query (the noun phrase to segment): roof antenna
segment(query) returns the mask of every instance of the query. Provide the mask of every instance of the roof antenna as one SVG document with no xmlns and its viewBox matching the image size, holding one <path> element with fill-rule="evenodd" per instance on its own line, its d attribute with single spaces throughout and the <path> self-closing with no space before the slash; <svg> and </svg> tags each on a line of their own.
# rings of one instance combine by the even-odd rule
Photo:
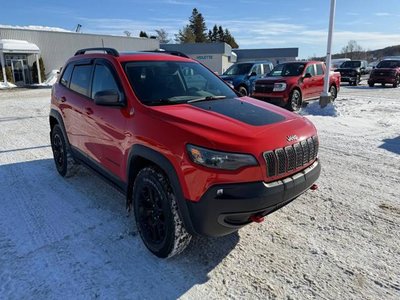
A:
<svg viewBox="0 0 400 300">
<path fill-rule="evenodd" d="M 102 39 L 102 47 L 105 48 L 104 45 L 104 41 L 102 37 L 101 41 Z"/>
</svg>

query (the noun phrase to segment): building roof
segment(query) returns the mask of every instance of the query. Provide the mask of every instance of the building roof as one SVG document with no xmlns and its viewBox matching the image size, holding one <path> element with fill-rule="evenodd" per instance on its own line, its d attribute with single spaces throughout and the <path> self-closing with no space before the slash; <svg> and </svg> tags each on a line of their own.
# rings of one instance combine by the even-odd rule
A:
<svg viewBox="0 0 400 300">
<path fill-rule="evenodd" d="M 27 42 L 27 41 L 22 40 L 4 39 L 0 39 L 0 52 L 7 53 L 30 53 L 28 54 L 36 53 L 40 53 L 40 49 L 39 48 L 36 44 Z"/>
<path fill-rule="evenodd" d="M 178 51 L 183 53 L 187 55 L 200 54 L 221 54 L 231 56 L 232 49 L 231 46 L 225 43 L 186 43 L 184 44 L 160 44 L 160 48 L 169 51 Z"/>
<path fill-rule="evenodd" d="M 274 48 L 270 49 L 234 49 L 233 51 L 237 54 L 238 60 L 249 59 L 273 58 L 280 57 L 287 57 L 294 58 L 298 57 L 298 48 Z"/>
</svg>

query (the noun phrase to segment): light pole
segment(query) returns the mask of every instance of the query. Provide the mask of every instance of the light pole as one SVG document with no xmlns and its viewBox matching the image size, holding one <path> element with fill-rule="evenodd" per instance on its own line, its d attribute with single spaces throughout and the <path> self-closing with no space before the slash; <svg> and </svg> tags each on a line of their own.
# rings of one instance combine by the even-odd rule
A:
<svg viewBox="0 0 400 300">
<path fill-rule="evenodd" d="M 323 91 L 320 97 L 319 103 L 321 108 L 324 108 L 330 101 L 331 103 L 331 95 L 329 91 L 329 82 L 331 63 L 331 57 L 332 39 L 334 23 L 335 12 L 336 4 L 336 0 L 331 0 L 330 13 L 329 27 L 328 36 L 327 46 L 326 65 L 326 70 L 324 80 L 324 84 Z"/>
</svg>

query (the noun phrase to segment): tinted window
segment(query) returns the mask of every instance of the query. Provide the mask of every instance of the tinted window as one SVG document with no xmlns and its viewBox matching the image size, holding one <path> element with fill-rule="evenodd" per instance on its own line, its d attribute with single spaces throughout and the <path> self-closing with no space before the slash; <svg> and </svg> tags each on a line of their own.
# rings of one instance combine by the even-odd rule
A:
<svg viewBox="0 0 400 300">
<path fill-rule="evenodd" d="M 252 68 L 250 73 L 251 73 L 255 72 L 257 75 L 261 75 L 261 65 L 257 64 L 258 65 L 254 65 L 253 68 Z"/>
<path fill-rule="evenodd" d="M 324 73 L 323 69 L 322 64 L 318 64 L 316 65 L 317 69 L 317 73 L 315 74 L 319 75 L 323 75 Z"/>
<path fill-rule="evenodd" d="M 396 61 L 397 60 L 383 60 L 385 61 L 381 61 L 376 67 L 377 68 L 396 68 L 400 67 L 400 60 Z"/>
<path fill-rule="evenodd" d="M 361 61 L 348 61 L 344 62 L 341 66 L 341 68 L 359 68 L 361 65 Z"/>
<path fill-rule="evenodd" d="M 94 98 L 94 96 L 97 92 L 102 91 L 112 90 L 119 91 L 119 89 L 114 77 L 109 68 L 104 65 L 96 65 L 95 68 L 93 80 L 92 90 L 92 94 L 91 98 Z"/>
<path fill-rule="evenodd" d="M 301 75 L 303 71 L 305 66 L 305 63 L 286 63 L 282 64 L 279 64 L 273 69 L 269 75 L 270 76 L 296 76 Z"/>
<path fill-rule="evenodd" d="M 76 65 L 73 70 L 70 86 L 70 90 L 71 89 L 83 95 L 88 96 L 89 96 L 90 77 L 91 75 L 92 65 Z"/>
<path fill-rule="evenodd" d="M 200 98 L 215 97 L 220 97 L 233 98 L 237 95 L 218 77 L 200 64 L 191 62 L 145 61 L 139 61 L 137 62 L 129 62 L 125 64 L 125 71 L 132 87 L 135 93 L 141 102 L 150 105 L 163 105 L 183 103 Z"/>
<path fill-rule="evenodd" d="M 266 74 L 270 72 L 271 70 L 270 65 L 268 64 L 263 64 L 264 70 L 264 74 Z"/>
<path fill-rule="evenodd" d="M 63 73 L 62 77 L 60 81 L 61 84 L 67 87 L 69 87 L 71 75 L 73 68 L 73 67 L 70 63 L 66 68 L 64 72 Z"/>
</svg>

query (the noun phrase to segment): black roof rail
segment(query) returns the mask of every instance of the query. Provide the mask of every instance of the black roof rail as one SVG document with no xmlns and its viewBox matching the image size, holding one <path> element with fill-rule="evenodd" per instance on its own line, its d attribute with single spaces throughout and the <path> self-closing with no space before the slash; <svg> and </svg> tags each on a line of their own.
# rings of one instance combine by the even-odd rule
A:
<svg viewBox="0 0 400 300">
<path fill-rule="evenodd" d="M 109 48 L 100 47 L 96 48 L 89 48 L 81 49 L 76 52 L 74 56 L 85 54 L 88 51 L 102 51 L 106 53 L 107 54 L 112 55 L 116 57 L 120 56 L 119 55 L 119 53 L 116 49 L 112 48 Z"/>
<path fill-rule="evenodd" d="M 183 53 L 179 51 L 175 51 L 161 50 L 147 50 L 143 52 L 147 52 L 158 53 L 163 53 L 173 55 L 182 57 L 186 58 L 190 58 L 190 57 Z"/>
</svg>

